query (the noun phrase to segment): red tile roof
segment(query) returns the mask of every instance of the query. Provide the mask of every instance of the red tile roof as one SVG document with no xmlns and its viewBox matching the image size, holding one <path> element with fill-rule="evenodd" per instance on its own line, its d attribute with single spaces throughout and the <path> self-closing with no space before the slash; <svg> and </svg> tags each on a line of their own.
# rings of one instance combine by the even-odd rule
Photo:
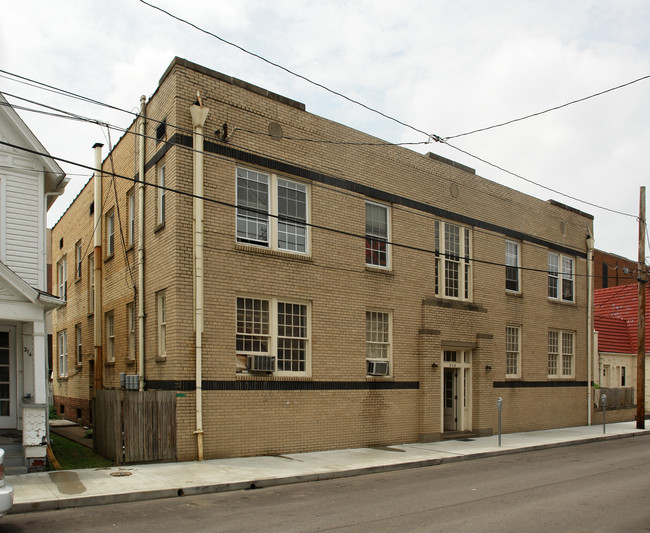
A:
<svg viewBox="0 0 650 533">
<path fill-rule="evenodd" d="M 638 288 L 635 284 L 602 289 L 594 290 L 594 326 L 598 333 L 598 351 L 603 352 L 637 354 L 638 293 Z M 646 353 L 650 353 L 650 343 L 648 337 L 650 330 L 650 316 L 646 311 Z M 646 286 L 646 306 L 648 307 L 650 292 L 650 287 Z"/>
</svg>

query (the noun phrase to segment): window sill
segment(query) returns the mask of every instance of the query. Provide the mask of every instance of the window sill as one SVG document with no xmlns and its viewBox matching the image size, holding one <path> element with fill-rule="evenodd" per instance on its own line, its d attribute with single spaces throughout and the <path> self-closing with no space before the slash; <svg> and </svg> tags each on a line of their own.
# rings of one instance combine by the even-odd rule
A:
<svg viewBox="0 0 650 533">
<path fill-rule="evenodd" d="M 134 366 L 135 364 L 135 359 L 129 358 L 126 363 L 127 363 L 127 366 Z"/>
<path fill-rule="evenodd" d="M 105 367 L 114 367 L 115 365 L 115 360 L 110 360 L 112 361 L 106 361 L 104 364 Z"/>
<path fill-rule="evenodd" d="M 552 304 L 564 305 L 565 306 L 571 306 L 576 307 L 577 303 L 574 301 L 569 301 L 551 298 L 548 298 L 548 302 Z"/>
<path fill-rule="evenodd" d="M 69 376 L 67 375 L 63 376 L 58 376 L 57 378 L 57 382 L 67 382 L 69 378 Z"/>
<path fill-rule="evenodd" d="M 76 277 L 78 278 L 75 278 L 74 282 L 75 284 L 79 283 L 82 279 L 81 277 Z"/>
<path fill-rule="evenodd" d="M 523 292 L 519 291 L 511 291 L 506 289 L 505 293 L 508 297 L 519 298 L 523 298 Z"/>
<path fill-rule="evenodd" d="M 154 228 L 154 233 L 158 233 L 160 231 L 165 228 L 165 224 L 163 221 L 162 223 L 158 223 Z"/>
<path fill-rule="evenodd" d="M 312 262 L 312 259 L 311 255 L 298 252 L 287 251 L 281 250 L 277 250 L 265 247 L 241 243 L 236 243 L 235 248 L 238 251 L 263 255 L 267 255 L 300 261 Z"/>
<path fill-rule="evenodd" d="M 372 265 L 365 264 L 365 271 L 380 274 L 392 276 L 395 274 L 391 268 Z"/>
<path fill-rule="evenodd" d="M 166 355 L 156 355 L 155 360 L 155 362 L 159 363 L 163 363 L 167 361 Z"/>
<path fill-rule="evenodd" d="M 237 372 L 236 375 L 236 380 L 241 381 L 267 381 L 271 380 L 282 381 L 312 381 L 312 377 L 308 374 L 300 373 L 296 375 L 292 375 L 273 373 L 266 374 L 260 373 Z"/>
<path fill-rule="evenodd" d="M 382 376 L 377 376 L 367 375 L 366 373 L 365 377 L 366 381 L 395 381 L 395 380 L 394 376 L 390 375 Z"/>
<path fill-rule="evenodd" d="M 134 244 L 129 245 L 126 249 L 126 252 L 130 252 L 134 250 L 135 247 Z"/>
<path fill-rule="evenodd" d="M 104 260 L 104 263 L 106 263 L 112 259 L 113 259 L 114 255 L 114 253 L 111 254 L 106 256 Z"/>
</svg>

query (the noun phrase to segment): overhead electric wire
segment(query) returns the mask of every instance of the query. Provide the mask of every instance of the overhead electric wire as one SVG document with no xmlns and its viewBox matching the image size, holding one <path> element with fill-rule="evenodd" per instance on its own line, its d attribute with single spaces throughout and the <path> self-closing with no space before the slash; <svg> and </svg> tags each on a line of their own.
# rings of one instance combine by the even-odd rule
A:
<svg viewBox="0 0 650 533">
<path fill-rule="evenodd" d="M 358 239 L 367 240 L 367 235 L 337 229 L 326 226 L 275 214 L 249 207 L 244 207 L 228 202 L 204 196 L 200 196 L 193 193 L 149 182 L 143 182 L 145 186 L 166 191 L 190 198 L 202 199 L 206 202 L 234 209 L 241 209 L 249 212 L 261 214 L 273 218 L 298 222 L 304 226 Z M 455 260 L 501 267 L 509 266 L 504 263 L 453 254 L 392 241 L 385 241 L 386 245 L 416 252 L 420 252 L 440 257 L 451 258 Z M 61 162 L 95 171 L 98 170 L 90 166 L 20 146 L 0 140 L 0 145 L 6 146 Z M 101 170 L 102 175 L 110 176 L 134 183 L 140 183 L 137 178 L 133 178 L 116 173 Z M 549 270 L 529 267 L 517 267 L 521 271 L 528 271 L 548 274 Z M 574 272 L 573 277 L 589 277 L 589 274 L 579 274 Z M 590 277 L 599 277 L 594 274 Z"/>
<path fill-rule="evenodd" d="M 510 120 L 490 126 L 477 129 L 463 133 L 450 136 L 443 137 L 441 141 L 446 142 L 447 140 L 469 135 L 497 128 L 538 116 L 576 104 L 602 95 L 631 85 L 650 78 L 649 74 L 626 83 L 598 92 L 585 97 L 581 98 L 556 106 L 518 118 Z"/>
<path fill-rule="evenodd" d="M 384 113 L 361 102 L 345 95 L 324 85 L 264 57 L 259 54 L 250 51 L 209 31 L 204 29 L 197 25 L 172 13 L 144 0 L 140 0 L 140 2 L 167 15 L 172 18 L 220 41 L 262 61 L 286 72 L 291 75 L 303 80 L 328 92 L 344 99 L 354 104 L 362 107 L 385 118 L 424 135 L 435 140 L 439 137 L 422 130 Z"/>
</svg>

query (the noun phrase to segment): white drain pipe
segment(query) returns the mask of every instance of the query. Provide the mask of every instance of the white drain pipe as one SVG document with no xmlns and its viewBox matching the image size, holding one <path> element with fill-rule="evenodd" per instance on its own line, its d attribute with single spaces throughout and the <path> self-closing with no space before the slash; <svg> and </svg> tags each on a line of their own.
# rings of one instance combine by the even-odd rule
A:
<svg viewBox="0 0 650 533">
<path fill-rule="evenodd" d="M 194 276 L 195 294 L 194 300 L 196 372 L 195 378 L 196 384 L 196 428 L 195 433 L 197 437 L 197 460 L 203 460 L 202 394 L 202 341 L 204 314 L 203 304 L 204 296 L 204 257 L 203 242 L 204 220 L 203 183 L 204 177 L 203 162 L 203 149 L 204 145 L 203 132 L 203 126 L 210 110 L 202 106 L 200 95 L 197 91 L 199 105 L 194 104 L 190 108 L 194 130 L 193 139 L 193 178 L 194 186 L 193 190 L 195 197 L 193 201 L 194 207 Z"/>
<path fill-rule="evenodd" d="M 146 117 L 146 98 L 143 94 L 140 99 L 139 140 L 139 173 L 138 196 L 138 309 L 138 365 L 139 383 L 138 387 L 140 391 L 144 390 L 144 381 L 145 373 L 144 369 L 145 359 L 144 347 L 145 349 L 144 320 L 145 315 L 144 308 L 144 194 L 145 172 L 145 149 Z"/>
</svg>

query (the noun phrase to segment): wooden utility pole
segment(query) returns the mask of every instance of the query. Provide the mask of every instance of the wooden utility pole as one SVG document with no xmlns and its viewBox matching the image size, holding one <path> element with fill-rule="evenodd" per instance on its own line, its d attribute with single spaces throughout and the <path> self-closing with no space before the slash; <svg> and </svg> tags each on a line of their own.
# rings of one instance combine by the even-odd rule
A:
<svg viewBox="0 0 650 533">
<path fill-rule="evenodd" d="M 645 201 L 646 190 L 643 185 L 640 190 L 639 227 L 638 268 L 637 272 L 638 288 L 638 326 L 637 349 L 637 406 L 636 425 L 637 429 L 645 429 L 645 295 L 646 291 L 645 286 L 646 281 L 645 276 Z"/>
</svg>

